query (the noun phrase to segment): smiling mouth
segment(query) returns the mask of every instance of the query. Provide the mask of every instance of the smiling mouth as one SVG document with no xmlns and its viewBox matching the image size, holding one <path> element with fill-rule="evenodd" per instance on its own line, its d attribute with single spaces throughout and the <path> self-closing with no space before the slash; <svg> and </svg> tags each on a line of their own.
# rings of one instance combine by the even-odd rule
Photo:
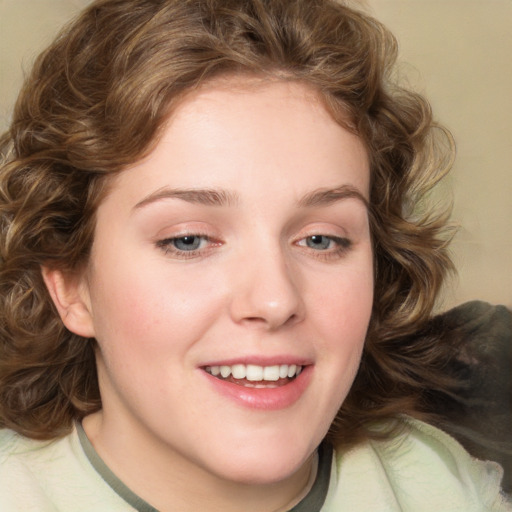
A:
<svg viewBox="0 0 512 512">
<path fill-rule="evenodd" d="M 224 365 L 220 366 L 206 366 L 204 369 L 207 373 L 221 380 L 246 387 L 259 388 L 275 388 L 283 386 L 294 380 L 303 371 L 303 366 L 292 364 L 289 365 L 285 364 L 280 365 L 266 366 L 236 364 L 231 366 Z"/>
</svg>

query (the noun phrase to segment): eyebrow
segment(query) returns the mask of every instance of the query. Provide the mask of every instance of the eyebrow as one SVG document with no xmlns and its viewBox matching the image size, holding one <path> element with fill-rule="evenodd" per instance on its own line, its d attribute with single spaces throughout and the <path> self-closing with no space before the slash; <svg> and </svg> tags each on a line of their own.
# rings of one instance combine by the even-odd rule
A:
<svg viewBox="0 0 512 512">
<path fill-rule="evenodd" d="M 344 199 L 354 198 L 360 200 L 368 210 L 369 206 L 369 202 L 361 192 L 355 187 L 351 185 L 344 185 L 331 189 L 319 189 L 307 194 L 298 201 L 298 207 L 313 207 L 326 206 Z"/>
<path fill-rule="evenodd" d="M 232 206 L 239 203 L 239 196 L 234 192 L 222 189 L 198 189 L 194 188 L 186 189 L 174 189 L 164 187 L 150 194 L 137 203 L 133 209 L 136 210 L 156 202 L 166 199 L 179 199 L 190 203 L 211 206 Z M 319 189 L 309 193 L 304 196 L 297 201 L 297 206 L 301 208 L 326 206 L 344 199 L 354 198 L 360 200 L 368 209 L 369 205 L 367 200 L 364 196 L 357 188 L 351 185 L 343 185 L 332 189 Z"/>
<path fill-rule="evenodd" d="M 163 188 L 154 192 L 147 196 L 135 205 L 134 210 L 142 208 L 152 203 L 166 199 L 180 199 L 190 203 L 211 206 L 231 206 L 238 203 L 238 196 L 233 192 L 220 189 L 177 189 Z"/>
</svg>

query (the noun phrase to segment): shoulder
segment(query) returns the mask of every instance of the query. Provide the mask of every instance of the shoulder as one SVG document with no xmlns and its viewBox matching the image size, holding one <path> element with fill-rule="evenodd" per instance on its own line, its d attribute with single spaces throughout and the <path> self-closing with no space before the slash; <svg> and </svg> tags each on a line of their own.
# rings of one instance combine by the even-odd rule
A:
<svg viewBox="0 0 512 512">
<path fill-rule="evenodd" d="M 38 441 L 24 437 L 11 430 L 5 429 L 0 429 L 0 475 L 2 476 L 0 482 L 3 483 L 11 471 L 24 469 L 28 472 L 33 465 L 51 454 L 54 450 L 55 442 L 49 441 Z"/>
<path fill-rule="evenodd" d="M 432 426 L 405 416 L 397 426 L 395 436 L 387 440 L 370 440 L 344 452 L 337 453 L 337 493 L 340 500 L 351 499 L 351 506 L 369 510 L 429 512 L 435 510 L 450 512 L 498 512 L 512 511 L 512 505 L 499 490 L 503 471 L 498 464 L 478 460 L 470 456 L 459 443 L 447 434 Z"/>
<path fill-rule="evenodd" d="M 71 510 L 75 511 L 96 510 L 123 511 L 134 510 L 116 496 L 94 470 L 83 453 L 75 430 L 65 437 L 51 441 L 40 441 L 26 438 L 10 430 L 2 429 L 0 433 L 0 511 L 5 512 L 50 512 Z"/>
<path fill-rule="evenodd" d="M 32 510 L 51 511 L 53 507 L 38 476 L 40 470 L 39 465 L 42 460 L 50 455 L 49 442 L 36 441 L 21 436 L 11 430 L 3 429 L 0 432 L 0 510 L 10 511 Z"/>
</svg>

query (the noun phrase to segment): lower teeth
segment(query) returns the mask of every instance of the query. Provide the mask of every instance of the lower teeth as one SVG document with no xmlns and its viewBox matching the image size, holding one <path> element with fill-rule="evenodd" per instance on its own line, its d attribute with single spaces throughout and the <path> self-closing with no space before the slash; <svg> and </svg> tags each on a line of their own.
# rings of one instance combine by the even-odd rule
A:
<svg viewBox="0 0 512 512">
<path fill-rule="evenodd" d="M 256 384 L 249 382 L 243 384 L 244 387 L 255 388 L 261 389 L 264 388 L 274 388 L 281 387 L 274 383 L 264 384 Z"/>
</svg>

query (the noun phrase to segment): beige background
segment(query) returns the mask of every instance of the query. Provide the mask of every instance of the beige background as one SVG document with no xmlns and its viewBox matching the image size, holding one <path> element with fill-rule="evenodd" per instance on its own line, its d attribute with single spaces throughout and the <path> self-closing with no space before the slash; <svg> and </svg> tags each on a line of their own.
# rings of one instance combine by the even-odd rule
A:
<svg viewBox="0 0 512 512">
<path fill-rule="evenodd" d="M 512 28 L 512 0 L 362 0 L 354 4 L 361 5 L 385 23 L 395 34 L 400 42 L 402 70 L 412 84 L 428 95 L 437 117 L 451 130 L 457 140 L 458 156 L 450 182 L 455 202 L 454 218 L 462 227 L 452 249 L 459 276 L 446 290 L 443 308 L 476 298 L 512 306 Z M 89 0 L 0 0 L 0 130 L 7 126 L 11 108 L 22 79 L 24 69 L 28 69 L 33 58 L 63 23 L 75 14 Z"/>
</svg>

